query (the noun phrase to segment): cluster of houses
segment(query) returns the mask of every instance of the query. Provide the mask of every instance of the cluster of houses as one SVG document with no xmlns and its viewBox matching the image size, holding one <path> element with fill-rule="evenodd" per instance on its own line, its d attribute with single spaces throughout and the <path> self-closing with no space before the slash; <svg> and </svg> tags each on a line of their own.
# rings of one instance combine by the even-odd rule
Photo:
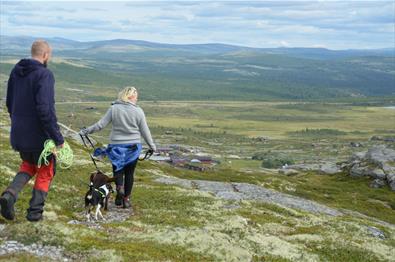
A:
<svg viewBox="0 0 395 262">
<path fill-rule="evenodd" d="M 175 144 L 165 147 L 159 147 L 151 158 L 151 160 L 162 162 L 167 162 L 174 166 L 198 171 L 206 171 L 212 169 L 213 166 L 219 164 L 219 161 L 213 159 L 211 156 L 203 155 L 198 148 L 182 145 Z"/>
</svg>

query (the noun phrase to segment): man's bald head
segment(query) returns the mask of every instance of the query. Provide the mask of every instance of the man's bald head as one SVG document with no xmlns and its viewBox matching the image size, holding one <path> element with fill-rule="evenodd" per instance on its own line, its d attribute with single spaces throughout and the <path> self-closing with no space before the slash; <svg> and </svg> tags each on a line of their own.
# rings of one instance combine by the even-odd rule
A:
<svg viewBox="0 0 395 262">
<path fill-rule="evenodd" d="M 31 49 L 31 54 L 32 58 L 36 59 L 45 64 L 47 63 L 50 58 L 51 54 L 51 48 L 49 44 L 44 40 L 37 40 L 33 42 Z"/>
</svg>

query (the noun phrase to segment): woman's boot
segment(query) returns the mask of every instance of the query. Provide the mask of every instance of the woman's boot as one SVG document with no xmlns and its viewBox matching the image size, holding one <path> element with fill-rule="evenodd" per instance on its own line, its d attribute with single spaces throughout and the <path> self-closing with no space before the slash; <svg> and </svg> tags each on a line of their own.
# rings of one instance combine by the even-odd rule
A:
<svg viewBox="0 0 395 262">
<path fill-rule="evenodd" d="M 124 189 L 123 186 L 117 186 L 116 189 L 117 195 L 116 193 L 115 204 L 117 206 L 122 206 L 123 204 L 124 193 Z"/>
<path fill-rule="evenodd" d="M 123 208 L 131 209 L 130 208 L 132 207 L 129 196 L 125 196 L 124 198 L 123 196 L 123 205 L 122 203 Z"/>
</svg>

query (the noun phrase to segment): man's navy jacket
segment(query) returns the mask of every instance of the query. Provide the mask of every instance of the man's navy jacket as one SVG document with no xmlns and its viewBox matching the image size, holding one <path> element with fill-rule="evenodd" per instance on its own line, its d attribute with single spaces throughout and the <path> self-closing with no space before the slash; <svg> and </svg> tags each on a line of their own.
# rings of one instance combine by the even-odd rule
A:
<svg viewBox="0 0 395 262">
<path fill-rule="evenodd" d="M 42 63 L 33 59 L 23 59 L 16 64 L 11 73 L 8 81 L 7 98 L 6 104 L 11 118 L 11 144 L 14 149 L 21 152 L 42 152 L 44 143 L 48 139 L 53 139 L 56 145 L 61 145 L 64 141 L 62 134 L 60 133 L 55 110 L 54 87 L 55 80 L 52 72 L 45 67 Z"/>
</svg>

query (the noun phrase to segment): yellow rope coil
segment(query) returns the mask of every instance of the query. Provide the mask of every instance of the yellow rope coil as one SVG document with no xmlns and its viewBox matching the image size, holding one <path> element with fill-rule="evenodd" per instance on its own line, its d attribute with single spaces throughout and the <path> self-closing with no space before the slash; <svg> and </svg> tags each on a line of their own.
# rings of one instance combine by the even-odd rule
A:
<svg viewBox="0 0 395 262">
<path fill-rule="evenodd" d="M 64 169 L 71 167 L 73 160 L 74 157 L 73 152 L 71 148 L 67 142 L 65 140 L 63 147 L 59 149 L 57 149 L 55 144 L 53 140 L 47 139 L 44 144 L 44 148 L 40 155 L 37 166 L 40 167 L 43 162 L 45 165 L 49 165 L 48 156 L 49 156 L 54 153 L 55 149 L 56 149 L 56 160 L 60 167 Z"/>
</svg>

